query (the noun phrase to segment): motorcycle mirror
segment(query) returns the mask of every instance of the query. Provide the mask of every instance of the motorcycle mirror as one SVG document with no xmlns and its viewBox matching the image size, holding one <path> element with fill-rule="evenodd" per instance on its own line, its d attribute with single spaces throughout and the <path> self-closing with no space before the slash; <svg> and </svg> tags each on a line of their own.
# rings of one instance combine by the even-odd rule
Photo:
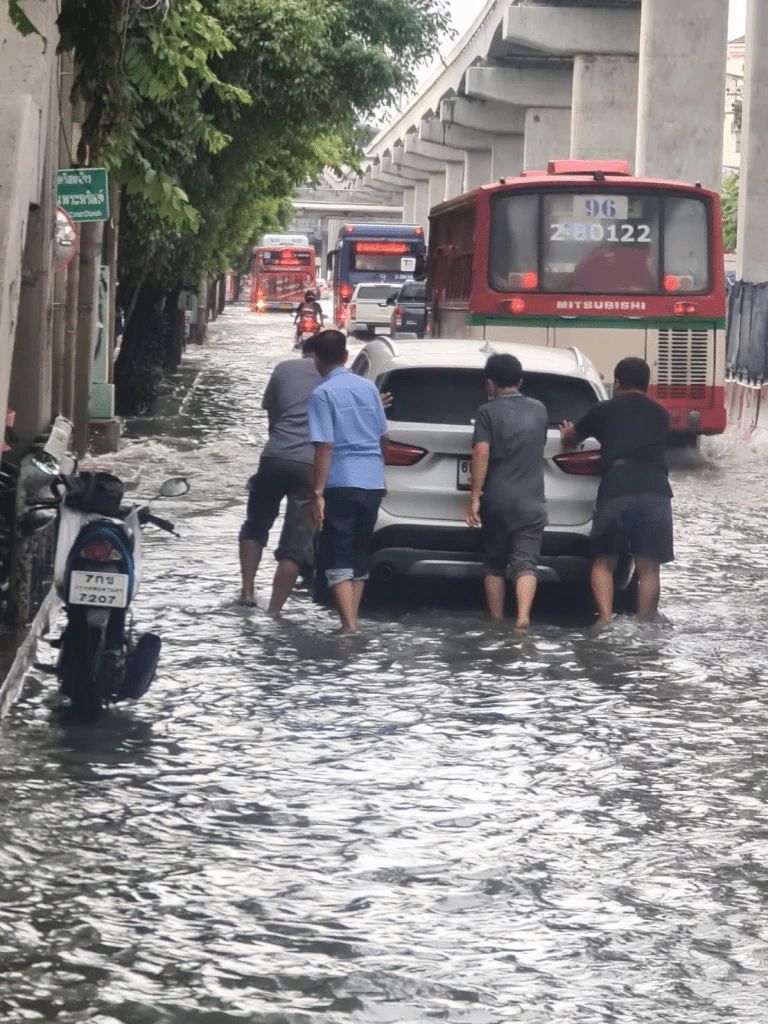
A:
<svg viewBox="0 0 768 1024">
<path fill-rule="evenodd" d="M 178 497 L 184 495 L 190 490 L 190 486 L 186 478 L 182 477 L 173 477 L 164 481 L 159 490 L 158 497 Z"/>
</svg>

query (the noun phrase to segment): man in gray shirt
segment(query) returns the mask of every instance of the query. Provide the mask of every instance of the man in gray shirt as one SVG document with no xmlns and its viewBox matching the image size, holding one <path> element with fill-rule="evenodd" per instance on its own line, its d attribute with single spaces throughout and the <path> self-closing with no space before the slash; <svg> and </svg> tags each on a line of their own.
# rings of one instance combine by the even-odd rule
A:
<svg viewBox="0 0 768 1024">
<path fill-rule="evenodd" d="M 472 489 L 466 520 L 469 526 L 481 526 L 484 557 L 484 580 L 489 616 L 494 621 L 502 621 L 506 591 L 506 575 L 510 564 L 515 579 L 517 614 L 515 629 L 524 631 L 529 625 L 531 608 L 537 585 L 536 572 L 543 531 L 547 523 L 543 473 L 543 453 L 547 438 L 548 416 L 543 403 L 519 393 L 523 367 L 517 358 L 507 353 L 489 357 L 485 370 L 487 391 L 491 400 L 479 409 L 475 422 L 471 471 Z"/>
<path fill-rule="evenodd" d="M 309 441 L 307 414 L 309 395 L 322 381 L 311 355 L 303 351 L 303 358 L 284 361 L 275 367 L 265 390 L 261 405 L 268 413 L 269 438 L 263 450 L 257 473 L 248 482 L 247 518 L 240 531 L 239 546 L 242 581 L 240 604 L 255 606 L 253 591 L 255 577 L 269 533 L 279 512 L 281 502 L 287 495 L 287 506 L 281 537 L 274 554 L 278 562 L 267 614 L 278 615 L 296 583 L 301 566 L 311 557 L 313 533 L 311 514 L 314 450 Z"/>
</svg>

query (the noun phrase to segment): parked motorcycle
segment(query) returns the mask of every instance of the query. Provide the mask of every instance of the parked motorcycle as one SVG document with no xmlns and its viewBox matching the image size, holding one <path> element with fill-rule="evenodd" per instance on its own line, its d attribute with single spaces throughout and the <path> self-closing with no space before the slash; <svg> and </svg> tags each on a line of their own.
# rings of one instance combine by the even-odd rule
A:
<svg viewBox="0 0 768 1024">
<path fill-rule="evenodd" d="M 152 632 L 134 635 L 129 609 L 139 589 L 142 568 L 141 527 L 148 523 L 175 534 L 173 523 L 152 514 L 148 503 L 123 506 L 123 484 L 113 473 L 86 472 L 56 477 L 50 486 L 54 499 L 35 504 L 58 507 L 58 531 L 53 578 L 67 614 L 66 628 L 54 645 L 60 648 L 55 670 L 62 694 L 69 699 L 75 718 L 84 723 L 95 723 L 104 706 L 127 699 L 137 700 L 146 693 L 154 676 L 161 648 L 161 638 Z M 156 497 L 178 497 L 189 491 L 189 484 L 182 476 L 165 480 Z"/>
<path fill-rule="evenodd" d="M 316 315 L 308 313 L 302 315 L 297 324 L 294 346 L 294 350 L 301 350 L 306 340 L 318 333 L 320 329 L 320 324 Z"/>
</svg>

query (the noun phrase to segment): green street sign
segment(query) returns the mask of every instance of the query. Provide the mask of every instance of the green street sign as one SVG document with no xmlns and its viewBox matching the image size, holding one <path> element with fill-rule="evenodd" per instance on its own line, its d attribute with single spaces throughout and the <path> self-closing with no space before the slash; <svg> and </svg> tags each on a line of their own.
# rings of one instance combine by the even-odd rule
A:
<svg viewBox="0 0 768 1024">
<path fill-rule="evenodd" d="M 107 182 L 107 173 L 105 169 L 77 167 L 59 170 L 57 174 L 57 204 L 76 222 L 106 221 L 109 216 L 109 206 Z"/>
</svg>

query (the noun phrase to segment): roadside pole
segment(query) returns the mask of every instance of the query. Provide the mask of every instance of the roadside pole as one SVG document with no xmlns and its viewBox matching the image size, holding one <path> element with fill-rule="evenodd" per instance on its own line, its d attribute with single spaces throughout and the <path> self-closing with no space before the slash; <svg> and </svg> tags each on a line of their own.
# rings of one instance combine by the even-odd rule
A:
<svg viewBox="0 0 768 1024">
<path fill-rule="evenodd" d="M 76 337 L 74 399 L 73 415 L 74 431 L 73 438 L 75 450 L 79 457 L 85 456 L 88 446 L 89 410 L 92 361 L 97 309 L 97 292 L 104 226 L 102 221 L 82 223 L 80 239 L 80 267 L 78 301 L 78 320 Z"/>
</svg>

